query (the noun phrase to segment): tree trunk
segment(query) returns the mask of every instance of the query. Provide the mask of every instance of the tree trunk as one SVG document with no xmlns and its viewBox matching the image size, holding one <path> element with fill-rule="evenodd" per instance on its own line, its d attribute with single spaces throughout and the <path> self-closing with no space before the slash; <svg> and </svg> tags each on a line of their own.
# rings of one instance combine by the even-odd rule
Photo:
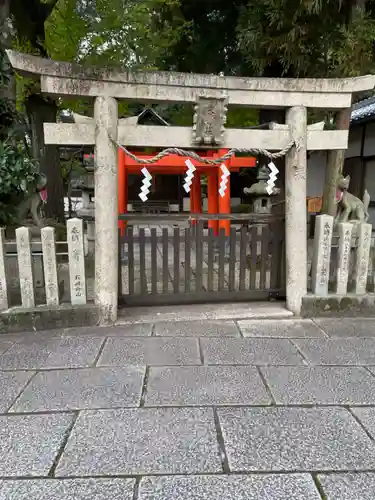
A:
<svg viewBox="0 0 375 500">
<path fill-rule="evenodd" d="M 12 45 L 12 33 L 10 17 L 10 0 L 0 0 L 0 50 L 3 51 L 11 47 Z"/>
<path fill-rule="evenodd" d="M 33 156 L 40 161 L 40 172 L 47 176 L 48 186 L 48 199 L 44 209 L 45 215 L 47 219 L 52 219 L 64 223 L 65 219 L 64 214 L 64 188 L 60 162 L 59 147 L 44 144 L 44 137 L 43 122 L 50 122 L 55 123 L 57 114 L 57 106 L 55 101 L 36 95 L 31 95 L 26 102 L 26 108 L 30 123 L 31 128 Z"/>
<path fill-rule="evenodd" d="M 328 214 L 334 216 L 336 215 L 337 208 L 336 203 L 336 194 L 338 177 L 343 171 L 345 156 L 345 150 L 334 150 L 328 152 L 323 200 L 322 213 Z M 349 130 L 351 113 L 351 108 L 340 111 L 337 115 L 336 120 L 336 129 L 341 130 Z M 367 0 L 354 0 L 351 11 L 351 14 L 349 24 L 357 14 L 362 17 L 365 15 Z"/>
<path fill-rule="evenodd" d="M 10 0 L 0 0 L 0 57 L 5 57 L 4 51 L 12 47 L 12 43 L 13 33 L 10 16 Z M 6 101 L 10 101 L 8 106 L 9 110 L 15 110 L 16 96 L 16 80 L 12 69 L 9 65 L 9 71 L 8 75 L 9 80 L 7 84 L 3 86 L 0 86 L 0 99 L 5 99 Z M 12 126 L 10 122 L 8 125 L 9 116 L 6 120 L 5 117 L 2 124 L 1 122 L 1 128 L 7 132 L 8 126 Z"/>
<path fill-rule="evenodd" d="M 335 216 L 337 211 L 336 198 L 337 183 L 339 175 L 342 173 L 345 159 L 345 150 L 330 150 L 328 155 L 325 178 L 325 182 L 323 196 L 322 213 Z M 336 117 L 336 129 L 341 130 L 349 130 L 351 113 L 351 108 L 339 112 Z M 353 2 L 349 24 L 356 15 L 364 16 L 366 7 L 367 0 L 356 0 Z"/>
<path fill-rule="evenodd" d="M 337 208 L 336 201 L 337 184 L 339 177 L 343 170 L 345 155 L 345 150 L 331 150 L 328 152 L 323 197 L 322 213 L 335 216 Z M 350 124 L 351 108 L 349 108 L 338 112 L 336 119 L 336 129 L 341 130 L 348 130 Z"/>
</svg>

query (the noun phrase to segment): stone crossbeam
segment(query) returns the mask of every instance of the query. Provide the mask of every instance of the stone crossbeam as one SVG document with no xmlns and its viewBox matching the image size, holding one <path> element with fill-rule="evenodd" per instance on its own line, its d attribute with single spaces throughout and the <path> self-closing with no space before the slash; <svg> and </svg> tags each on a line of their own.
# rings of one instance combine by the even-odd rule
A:
<svg viewBox="0 0 375 500">
<path fill-rule="evenodd" d="M 297 79 L 289 78 L 261 78 L 229 77 L 214 75 L 156 71 L 124 71 L 96 68 L 86 68 L 72 63 L 55 61 L 17 52 L 9 49 L 7 54 L 14 69 L 29 76 L 37 75 L 66 78 L 74 78 L 78 79 L 126 84 L 167 86 L 179 86 L 211 89 L 280 92 L 344 93 L 355 93 L 373 89 L 375 85 L 375 75 L 369 75 L 351 78 L 324 79 L 304 78 Z"/>
<path fill-rule="evenodd" d="M 223 77 L 215 75 L 189 74 L 182 73 L 149 71 L 143 72 L 118 71 L 94 68 L 85 68 L 69 63 L 58 62 L 23 54 L 13 51 L 8 51 L 8 56 L 14 69 L 20 73 L 30 76 L 41 77 L 41 88 L 43 93 L 76 96 L 110 96 L 120 99 L 148 102 L 196 102 L 198 97 L 227 98 L 228 105 L 258 107 L 284 107 L 302 106 L 314 108 L 341 109 L 350 107 L 353 93 L 371 90 L 375 84 L 375 75 L 343 79 L 286 79 Z"/>
<path fill-rule="evenodd" d="M 307 92 L 287 91 L 272 91 L 268 90 L 260 91 L 243 90 L 237 89 L 233 90 L 215 89 L 196 87 L 164 85 L 148 85 L 98 81 L 56 77 L 41 76 L 41 89 L 43 93 L 50 95 L 85 97 L 110 96 L 120 100 L 148 103 L 166 102 L 181 103 L 191 103 L 196 102 L 197 97 L 220 99 L 226 98 L 229 106 L 260 108 L 280 108 L 302 106 L 310 108 L 341 109 L 350 107 L 352 98 L 350 93 Z"/>
<path fill-rule="evenodd" d="M 119 124 L 118 129 L 118 143 L 133 147 L 157 147 L 166 148 L 170 147 L 191 148 L 192 128 L 186 127 L 167 127 L 159 126 L 136 126 Z M 287 146 L 291 139 L 290 132 L 286 130 L 260 130 L 238 129 L 226 129 L 224 148 L 241 148 L 245 147 L 278 151 Z M 95 124 L 64 124 L 44 123 L 45 144 L 51 144 L 68 146 L 79 145 L 86 146 L 95 144 Z M 348 131 L 342 130 L 325 131 L 307 130 L 307 147 L 308 151 L 322 150 L 348 149 Z"/>
</svg>

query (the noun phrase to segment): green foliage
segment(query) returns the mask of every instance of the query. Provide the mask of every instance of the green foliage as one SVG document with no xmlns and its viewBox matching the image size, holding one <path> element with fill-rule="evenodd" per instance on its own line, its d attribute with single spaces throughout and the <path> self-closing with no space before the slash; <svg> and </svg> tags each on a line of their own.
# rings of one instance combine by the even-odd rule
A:
<svg viewBox="0 0 375 500">
<path fill-rule="evenodd" d="M 159 63 L 181 37 L 188 24 L 178 14 L 179 0 L 98 0 L 90 2 L 79 0 L 59 0 L 45 25 L 45 45 L 49 55 L 53 59 L 79 63 L 85 66 L 99 66 L 109 68 L 138 69 L 157 69 Z M 82 114 L 91 114 L 92 103 L 87 100 L 75 100 L 61 99 L 61 106 Z M 119 108 L 119 116 L 127 116 L 132 115 L 134 106 L 121 102 Z"/>
<path fill-rule="evenodd" d="M 375 21 L 375 18 L 371 17 L 370 13 L 363 15 L 357 12 L 355 12 L 349 26 L 344 25 L 340 27 L 340 41 L 337 46 L 332 48 L 332 64 L 331 75 L 339 77 L 344 75 L 350 77 L 359 76 L 365 74 L 371 73 L 375 70 L 374 61 Z"/>
<path fill-rule="evenodd" d="M 246 6 L 247 0 L 206 0 L 202 1 L 192 0 L 180 0 L 179 13 L 185 23 L 185 28 L 180 35 L 178 42 L 173 45 L 163 61 L 163 69 L 169 69 L 179 71 L 218 74 L 222 72 L 227 75 L 240 75 L 245 76 L 249 75 L 247 67 L 238 47 L 236 29 L 238 22 L 241 7 Z"/>
<path fill-rule="evenodd" d="M 20 144 L 15 146 L 4 142 L 0 142 L 0 197 L 6 197 L 12 194 L 16 191 L 19 192 L 26 189 L 22 187 L 26 181 L 26 186 L 30 183 L 34 182 L 36 174 L 38 173 L 36 163 L 29 158 Z"/>
<path fill-rule="evenodd" d="M 269 68 L 276 68 L 280 73 L 271 76 L 308 76 L 312 77 L 333 76 L 351 76 L 365 73 L 373 70 L 373 42 L 375 38 L 375 19 L 369 14 L 364 14 L 362 10 L 354 8 L 355 2 L 330 0 L 250 0 L 242 10 L 240 21 L 237 28 L 240 50 L 255 73 L 261 75 Z"/>
<path fill-rule="evenodd" d="M 226 125 L 229 129 L 230 127 L 234 128 L 249 127 L 257 125 L 259 122 L 259 115 L 257 110 L 250 108 L 229 108 L 227 116 L 227 121 Z"/>
<path fill-rule="evenodd" d="M 29 184 L 33 184 L 36 180 L 38 172 L 37 164 L 29 158 L 26 151 L 21 143 L 1 141 L 0 144 L 0 225 L 6 225 L 15 221 L 15 216 L 16 204 L 13 202 L 25 191 L 27 191 Z"/>
</svg>

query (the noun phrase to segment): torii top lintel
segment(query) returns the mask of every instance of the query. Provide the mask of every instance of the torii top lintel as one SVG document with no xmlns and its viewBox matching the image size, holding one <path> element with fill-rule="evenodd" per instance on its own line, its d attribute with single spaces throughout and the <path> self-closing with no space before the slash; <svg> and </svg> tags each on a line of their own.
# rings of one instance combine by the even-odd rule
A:
<svg viewBox="0 0 375 500">
<path fill-rule="evenodd" d="M 195 102 L 197 97 L 226 98 L 229 105 L 261 107 L 284 107 L 301 106 L 333 109 L 350 107 L 352 94 L 373 89 L 375 85 L 375 75 L 368 75 L 360 77 L 339 79 L 302 79 L 223 77 L 215 75 L 151 71 L 121 71 L 109 69 L 87 68 L 74 64 L 49 60 L 8 50 L 7 53 L 14 70 L 29 76 L 40 76 L 42 92 L 50 94 L 85 96 L 111 96 L 115 98 L 148 102 Z"/>
</svg>

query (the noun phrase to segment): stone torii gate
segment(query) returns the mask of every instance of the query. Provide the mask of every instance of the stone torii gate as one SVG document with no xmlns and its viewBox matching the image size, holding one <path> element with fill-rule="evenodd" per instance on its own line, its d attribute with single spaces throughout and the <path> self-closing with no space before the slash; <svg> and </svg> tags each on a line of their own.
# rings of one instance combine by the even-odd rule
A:
<svg viewBox="0 0 375 500">
<path fill-rule="evenodd" d="M 296 315 L 300 314 L 302 299 L 307 293 L 306 167 L 308 150 L 343 150 L 347 148 L 348 130 L 321 131 L 307 126 L 307 108 L 317 108 L 343 110 L 351 107 L 352 94 L 372 89 L 375 84 L 375 75 L 346 79 L 286 79 L 248 78 L 152 71 L 139 72 L 87 69 L 73 64 L 54 61 L 8 51 L 8 56 L 13 67 L 19 73 L 40 78 L 42 93 L 57 96 L 91 97 L 95 99 L 93 121 L 79 124 L 45 123 L 45 144 L 70 145 L 95 145 L 95 196 L 96 214 L 95 277 L 96 303 L 99 309 L 102 323 L 113 323 L 117 317 L 118 285 L 117 180 L 117 144 L 125 144 L 132 147 L 225 148 L 250 148 L 277 151 L 284 149 L 293 141 L 293 145 L 286 154 L 285 184 L 286 188 L 285 212 L 286 222 L 286 283 L 287 307 Z M 144 102 L 196 103 L 196 112 L 193 128 L 127 125 L 118 120 L 117 99 Z M 227 106 L 244 106 L 256 108 L 287 108 L 286 123 L 271 130 L 224 129 Z"/>
</svg>

